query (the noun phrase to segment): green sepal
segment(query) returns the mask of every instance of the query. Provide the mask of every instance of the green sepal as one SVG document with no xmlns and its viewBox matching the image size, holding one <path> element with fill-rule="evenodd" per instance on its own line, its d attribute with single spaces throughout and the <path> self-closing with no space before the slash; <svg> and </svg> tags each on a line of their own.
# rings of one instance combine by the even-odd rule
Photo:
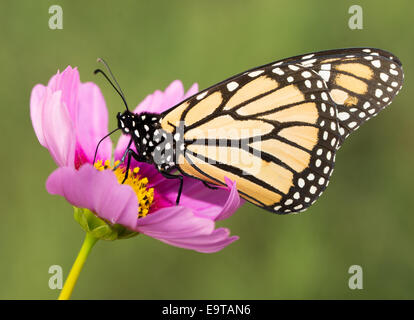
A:
<svg viewBox="0 0 414 320">
<path fill-rule="evenodd" d="M 80 225 L 84 231 L 89 233 L 93 236 L 98 239 L 105 240 L 110 240 L 125 239 L 133 237 L 139 234 L 139 233 L 130 230 L 119 224 L 111 224 L 104 220 L 96 216 L 93 212 L 88 209 L 74 207 L 74 218 Z"/>
</svg>

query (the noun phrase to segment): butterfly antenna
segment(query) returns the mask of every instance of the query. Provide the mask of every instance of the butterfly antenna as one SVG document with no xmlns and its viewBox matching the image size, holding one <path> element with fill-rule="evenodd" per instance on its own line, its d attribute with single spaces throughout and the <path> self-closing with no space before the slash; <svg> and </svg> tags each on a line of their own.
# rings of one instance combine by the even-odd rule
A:
<svg viewBox="0 0 414 320">
<path fill-rule="evenodd" d="M 113 81 L 113 83 L 110 79 L 105 73 L 105 72 L 100 69 L 96 69 L 94 72 L 94 74 L 101 73 L 111 85 L 119 95 L 122 99 L 124 103 L 127 110 L 129 111 L 129 108 L 125 98 L 125 96 L 117 81 L 108 65 L 102 58 L 98 58 L 97 61 L 103 64 L 110 75 Z M 115 86 L 114 84 L 115 82 Z"/>
<path fill-rule="evenodd" d="M 98 142 L 95 152 L 93 162 L 94 165 L 95 163 L 95 162 L 99 146 L 104 139 L 105 139 L 114 133 L 118 130 L 120 129 L 118 128 L 116 128 L 116 129 L 112 131 L 106 135 Z"/>
</svg>

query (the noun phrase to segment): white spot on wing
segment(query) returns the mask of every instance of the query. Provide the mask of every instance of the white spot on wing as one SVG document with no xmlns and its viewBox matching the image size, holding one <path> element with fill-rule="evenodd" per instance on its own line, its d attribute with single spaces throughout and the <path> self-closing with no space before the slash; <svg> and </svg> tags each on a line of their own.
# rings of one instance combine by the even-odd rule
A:
<svg viewBox="0 0 414 320">
<path fill-rule="evenodd" d="M 273 68 L 272 72 L 279 75 L 283 75 L 284 74 L 283 70 L 282 70 L 278 67 L 274 69 Z"/>
<path fill-rule="evenodd" d="M 324 70 L 320 71 L 319 70 L 319 75 L 327 82 L 329 82 L 330 75 L 330 71 Z"/>
<path fill-rule="evenodd" d="M 291 199 L 287 199 L 284 204 L 287 205 L 289 205 L 293 203 L 293 200 Z"/>
<path fill-rule="evenodd" d="M 349 119 L 350 116 L 349 113 L 345 112 L 341 112 L 338 114 L 338 118 L 342 121 L 346 121 L 345 120 Z"/>
<path fill-rule="evenodd" d="M 305 67 L 313 66 L 313 64 L 318 60 L 316 59 L 311 59 L 306 61 L 305 61 L 300 64 Z"/>
<path fill-rule="evenodd" d="M 375 67 L 378 68 L 382 67 L 381 66 L 381 64 L 379 60 L 375 60 L 370 63 Z"/>
<path fill-rule="evenodd" d="M 308 71 L 303 71 L 301 75 L 305 78 L 307 78 L 311 77 L 311 73 Z"/>
<path fill-rule="evenodd" d="M 308 59 L 314 56 L 314 54 L 308 54 L 310 55 L 306 55 L 302 57 L 303 60 Z"/>
<path fill-rule="evenodd" d="M 321 70 L 327 70 L 327 71 L 331 70 L 331 64 L 324 64 L 322 65 L 321 66 Z"/>
<path fill-rule="evenodd" d="M 381 89 L 376 89 L 375 94 L 375 96 L 379 98 L 380 97 L 381 97 L 383 93 Z"/>
<path fill-rule="evenodd" d="M 237 82 L 233 81 L 227 84 L 227 88 L 230 92 L 236 89 L 239 85 Z"/>
<path fill-rule="evenodd" d="M 258 70 L 256 71 L 255 71 L 248 73 L 248 76 L 251 77 L 255 77 L 263 73 L 265 71 L 263 70 Z"/>
<path fill-rule="evenodd" d="M 208 91 L 206 91 L 202 93 L 198 95 L 197 95 L 196 99 L 199 100 L 203 99 L 206 95 L 207 95 Z"/>
<path fill-rule="evenodd" d="M 383 73 L 382 74 L 381 72 L 380 77 L 384 82 L 388 81 L 389 77 L 387 74 Z"/>
</svg>

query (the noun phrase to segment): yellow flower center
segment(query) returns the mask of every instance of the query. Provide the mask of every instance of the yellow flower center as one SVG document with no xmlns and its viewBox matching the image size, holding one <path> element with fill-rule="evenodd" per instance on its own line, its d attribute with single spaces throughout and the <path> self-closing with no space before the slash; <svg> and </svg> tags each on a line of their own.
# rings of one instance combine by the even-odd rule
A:
<svg viewBox="0 0 414 320">
<path fill-rule="evenodd" d="M 148 188 L 148 180 L 146 177 L 142 178 L 138 173 L 140 168 L 136 166 L 133 170 L 129 169 L 128 176 L 124 183 L 124 184 L 132 187 L 137 196 L 139 206 L 138 207 L 138 218 L 144 217 L 148 214 L 150 207 L 153 202 L 154 198 L 154 188 Z M 119 164 L 119 160 L 115 162 L 114 166 L 112 167 L 109 160 L 107 160 L 103 163 L 99 159 L 94 165 L 96 169 L 100 171 L 109 169 L 111 170 Z M 125 167 L 121 165 L 113 171 L 117 178 L 120 185 L 124 179 L 126 171 Z"/>
</svg>

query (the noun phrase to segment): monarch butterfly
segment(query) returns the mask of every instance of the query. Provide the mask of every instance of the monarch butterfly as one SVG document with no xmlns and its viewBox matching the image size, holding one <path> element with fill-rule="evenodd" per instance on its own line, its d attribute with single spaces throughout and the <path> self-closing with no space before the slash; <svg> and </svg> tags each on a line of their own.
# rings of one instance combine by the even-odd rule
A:
<svg viewBox="0 0 414 320">
<path fill-rule="evenodd" d="M 118 128 L 113 131 L 120 130 L 131 138 L 120 163 L 127 159 L 126 180 L 132 156 L 138 161 L 154 164 L 160 173 L 168 178 L 181 180 L 176 204 L 178 205 L 183 185 L 183 176 L 189 176 L 200 180 L 209 187 L 225 185 L 225 177 L 235 181 L 240 196 L 254 204 L 275 213 L 284 214 L 304 211 L 313 204 L 326 188 L 334 168 L 335 154 L 345 139 L 363 123 L 376 115 L 389 104 L 401 88 L 403 81 L 402 65 L 398 58 L 386 51 L 372 48 L 351 48 L 317 52 L 293 57 L 268 64 L 246 71 L 205 89 L 161 114 L 147 113 L 134 114 L 129 110 L 123 93 L 107 64 L 102 60 L 116 85 L 116 87 L 101 69 L 94 70 L 103 74 L 122 98 L 127 111 L 117 114 Z M 217 156 L 222 150 L 235 152 L 247 159 L 260 164 L 259 169 L 254 172 L 251 165 L 232 161 L 228 155 L 221 157 Z M 255 130 L 260 132 L 236 137 L 228 133 L 244 129 Z M 137 152 L 130 148 L 133 142 Z"/>
</svg>

